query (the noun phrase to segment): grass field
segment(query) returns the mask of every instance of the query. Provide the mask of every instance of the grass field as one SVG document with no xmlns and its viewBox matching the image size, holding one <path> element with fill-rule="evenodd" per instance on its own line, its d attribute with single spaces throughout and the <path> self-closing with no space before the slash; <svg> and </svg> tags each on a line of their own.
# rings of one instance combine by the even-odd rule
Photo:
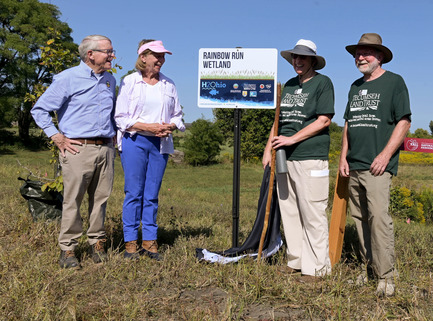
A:
<svg viewBox="0 0 433 321">
<path fill-rule="evenodd" d="M 298 278 L 282 274 L 277 269 L 286 263 L 284 251 L 280 251 L 271 262 L 261 263 L 246 259 L 236 264 L 223 265 L 199 263 L 195 257 L 195 249 L 199 247 L 214 250 L 221 250 L 231 247 L 232 209 L 232 164 L 193 168 L 185 165 L 168 165 L 160 194 L 159 231 L 158 239 L 165 259 L 160 263 L 144 258 L 136 262 L 125 261 L 122 257 L 123 250 L 121 217 L 123 197 L 123 173 L 117 156 L 114 189 L 108 204 L 106 226 L 109 239 L 109 262 L 103 265 L 94 265 L 87 255 L 88 248 L 85 237 L 81 239 L 78 254 L 84 267 L 80 270 L 63 270 L 58 267 L 59 249 L 57 243 L 59 228 L 58 222 L 33 222 L 25 201 L 19 193 L 20 182 L 18 176 L 26 177 L 28 173 L 24 166 L 39 176 L 52 175 L 52 168 L 48 165 L 49 151 L 35 152 L 26 150 L 2 148 L 0 154 L 0 174 L 2 178 L 0 192 L 0 305 L 0 320 L 433 320 L 432 298 L 433 292 L 433 227 L 395 219 L 397 264 L 400 276 L 397 282 L 397 292 L 395 297 L 380 299 L 375 296 L 376 283 L 372 282 L 362 288 L 354 285 L 359 267 L 355 250 L 357 246 L 354 227 L 349 218 L 347 228 L 342 262 L 336 265 L 331 275 L 317 283 L 301 283 Z M 263 171 L 259 164 L 241 164 L 240 243 L 245 239 L 255 218 L 259 190 Z M 402 165 L 394 183 L 414 188 L 421 186 L 433 187 L 433 176 L 430 165 Z M 335 178 L 336 165 L 332 164 L 332 174 Z M 87 205 L 85 201 L 82 208 L 84 213 Z"/>
</svg>

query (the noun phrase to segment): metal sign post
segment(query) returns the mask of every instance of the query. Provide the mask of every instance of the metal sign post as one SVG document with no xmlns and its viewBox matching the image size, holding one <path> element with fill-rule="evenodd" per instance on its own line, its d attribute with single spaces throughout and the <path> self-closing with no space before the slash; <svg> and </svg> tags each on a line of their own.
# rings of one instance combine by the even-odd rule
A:
<svg viewBox="0 0 433 321">
<path fill-rule="evenodd" d="M 233 175 L 233 190 L 232 213 L 233 220 L 232 235 L 232 247 L 238 247 L 239 221 L 239 211 L 240 189 L 240 151 L 241 129 L 241 109 L 234 109 L 234 152 Z"/>
</svg>

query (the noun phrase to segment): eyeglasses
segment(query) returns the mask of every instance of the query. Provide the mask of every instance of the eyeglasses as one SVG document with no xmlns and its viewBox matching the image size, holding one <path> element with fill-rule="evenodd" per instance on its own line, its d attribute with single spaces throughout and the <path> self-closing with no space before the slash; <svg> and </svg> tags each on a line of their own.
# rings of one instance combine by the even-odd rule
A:
<svg viewBox="0 0 433 321">
<path fill-rule="evenodd" d="M 296 59 L 298 58 L 303 60 L 307 58 L 308 57 L 304 55 L 292 54 L 292 59 Z"/>
<path fill-rule="evenodd" d="M 91 49 L 92 51 L 96 51 L 106 53 L 108 55 L 114 55 L 115 57 L 116 51 L 112 49 Z"/>
<path fill-rule="evenodd" d="M 375 52 L 373 51 L 356 51 L 355 55 L 353 56 L 356 58 L 362 57 L 361 56 L 365 58 L 365 57 L 374 56 L 375 54 Z"/>
</svg>

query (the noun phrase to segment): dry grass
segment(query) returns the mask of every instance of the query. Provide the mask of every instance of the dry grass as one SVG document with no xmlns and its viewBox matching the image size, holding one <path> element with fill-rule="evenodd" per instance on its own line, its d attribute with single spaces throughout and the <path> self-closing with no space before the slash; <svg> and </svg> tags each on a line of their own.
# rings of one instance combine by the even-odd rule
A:
<svg viewBox="0 0 433 321">
<path fill-rule="evenodd" d="M 19 191 L 20 182 L 16 180 L 19 171 L 23 176 L 25 171 L 16 163 L 16 159 L 37 173 L 52 172 L 48 164 L 49 152 L 34 152 L 3 149 L 1 154 L 0 223 L 0 320 L 392 320 L 433 320 L 431 300 L 433 293 L 432 269 L 433 265 L 433 227 L 396 221 L 396 239 L 397 263 L 400 277 L 397 281 L 396 297 L 380 299 L 375 296 L 376 283 L 372 282 L 362 288 L 354 285 L 359 266 L 352 248 L 356 248 L 354 226 L 348 223 L 342 263 L 337 265 L 330 276 L 317 283 L 301 283 L 297 278 L 279 273 L 277 267 L 285 263 L 285 255 L 281 250 L 272 261 L 263 264 L 247 259 L 236 264 L 222 265 L 198 263 L 195 257 L 195 248 L 202 247 L 214 250 L 222 250 L 231 246 L 232 166 L 224 164 L 208 167 L 196 168 L 180 165 L 168 165 L 160 196 L 159 239 L 165 258 L 160 263 L 144 258 L 137 262 L 122 260 L 122 237 L 121 212 L 123 197 L 123 179 L 119 158 L 116 159 L 116 174 L 114 190 L 109 202 L 106 225 L 109 238 L 109 262 L 103 265 L 94 265 L 88 257 L 85 236 L 81 241 L 78 251 L 84 268 L 78 271 L 60 269 L 57 262 L 59 251 L 57 244 L 58 222 L 33 222 Z M 246 237 L 255 218 L 256 207 L 262 172 L 260 165 L 242 164 L 241 176 L 240 242 Z M 397 182 L 412 186 L 432 185 L 430 167 L 418 166 L 401 166 Z"/>
</svg>

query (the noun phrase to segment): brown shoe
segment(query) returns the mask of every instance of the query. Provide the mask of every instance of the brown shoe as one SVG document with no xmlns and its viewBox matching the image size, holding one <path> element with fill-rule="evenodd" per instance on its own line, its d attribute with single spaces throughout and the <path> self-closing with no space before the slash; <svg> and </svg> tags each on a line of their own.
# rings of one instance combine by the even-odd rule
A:
<svg viewBox="0 0 433 321">
<path fill-rule="evenodd" d="M 107 252 L 106 254 L 105 247 L 106 239 L 98 239 L 96 243 L 92 245 L 91 246 L 90 250 L 92 259 L 96 264 L 104 262 L 108 260 Z"/>
<path fill-rule="evenodd" d="M 78 260 L 77 259 L 73 250 L 67 250 L 65 251 L 61 250 L 59 261 L 59 263 L 60 267 L 65 268 L 69 268 L 80 269 L 81 267 Z"/>
<path fill-rule="evenodd" d="M 137 242 L 135 239 L 134 241 L 130 241 L 125 243 L 125 247 L 124 258 L 129 259 L 136 260 L 134 259 L 139 259 L 140 254 L 139 251 L 138 247 Z"/>
<path fill-rule="evenodd" d="M 140 250 L 140 254 L 143 255 L 145 255 L 149 257 L 158 261 L 160 261 L 162 260 L 162 256 L 158 253 L 158 245 L 156 240 L 143 240 L 142 243 L 142 249 Z"/>
<path fill-rule="evenodd" d="M 142 248 L 152 253 L 158 253 L 158 245 L 156 240 L 152 240 L 148 241 L 144 240 L 142 242 Z"/>
</svg>

